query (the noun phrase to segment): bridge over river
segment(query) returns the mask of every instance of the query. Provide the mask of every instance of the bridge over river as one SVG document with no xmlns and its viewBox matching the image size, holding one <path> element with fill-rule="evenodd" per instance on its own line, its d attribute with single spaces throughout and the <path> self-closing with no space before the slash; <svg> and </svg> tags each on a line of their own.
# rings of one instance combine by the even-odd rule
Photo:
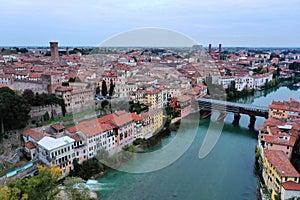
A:
<svg viewBox="0 0 300 200">
<path fill-rule="evenodd" d="M 220 115 L 218 119 L 220 120 L 225 117 L 228 112 L 234 113 L 234 117 L 233 124 L 239 124 L 240 114 L 245 114 L 250 116 L 250 120 L 249 127 L 253 129 L 256 120 L 256 116 L 258 116 L 268 118 L 268 112 L 269 110 L 267 106 L 256 105 L 231 102 L 218 100 L 202 98 L 197 98 L 197 99 L 199 106 L 200 111 L 201 111 L 207 114 L 207 113 L 211 113 L 211 111 L 219 111 Z"/>
</svg>

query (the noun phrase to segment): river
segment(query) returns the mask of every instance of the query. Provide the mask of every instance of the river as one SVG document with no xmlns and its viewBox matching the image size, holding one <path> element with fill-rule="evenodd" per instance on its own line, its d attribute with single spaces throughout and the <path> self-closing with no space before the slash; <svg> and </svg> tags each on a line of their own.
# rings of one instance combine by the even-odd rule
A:
<svg viewBox="0 0 300 200">
<path fill-rule="evenodd" d="M 255 174 L 254 170 L 255 158 L 255 149 L 257 142 L 257 131 L 259 126 L 263 124 L 264 118 L 258 117 L 255 124 L 255 130 L 251 131 L 248 129 L 249 117 L 243 114 L 237 127 L 232 125 L 233 115 L 227 114 L 222 131 L 221 136 L 212 150 L 205 158 L 199 159 L 198 155 L 200 147 L 207 132 L 210 121 L 209 119 L 201 120 L 195 137 L 191 145 L 183 155 L 173 163 L 166 167 L 156 171 L 148 173 L 128 173 L 115 170 L 111 171 L 99 180 L 103 185 L 103 190 L 98 195 L 98 199 L 105 200 L 135 200 L 149 199 L 158 200 L 179 199 L 190 200 L 213 199 L 217 200 L 230 199 L 230 200 L 257 199 L 258 178 Z M 247 97 L 238 99 L 235 101 L 267 106 L 274 100 L 278 101 L 287 100 L 294 98 L 300 101 L 300 88 L 289 88 L 285 86 L 265 91 L 257 91 L 254 97 Z M 150 149 L 155 150 L 160 149 L 169 144 L 175 138 L 177 133 L 173 132 L 170 136 L 163 139 L 161 143 Z M 159 160 L 145 158 L 144 160 L 139 160 L 139 163 L 159 163 Z M 139 166 L 135 159 L 134 159 L 125 164 Z M 190 134 L 188 131 L 184 134 Z"/>
</svg>

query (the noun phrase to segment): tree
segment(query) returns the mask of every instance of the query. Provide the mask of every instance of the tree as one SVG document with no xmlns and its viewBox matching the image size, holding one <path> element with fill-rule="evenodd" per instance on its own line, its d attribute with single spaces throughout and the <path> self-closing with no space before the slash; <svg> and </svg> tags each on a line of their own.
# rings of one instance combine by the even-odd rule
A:
<svg viewBox="0 0 300 200">
<path fill-rule="evenodd" d="M 77 77 L 72 78 L 72 77 L 68 79 L 70 80 L 67 82 L 81 82 L 81 79 L 80 78 L 76 76 Z"/>
<path fill-rule="evenodd" d="M 49 112 L 48 114 L 47 110 L 43 116 L 43 120 L 45 121 L 49 121 L 50 119 Z"/>
<path fill-rule="evenodd" d="M 90 159 L 85 161 L 80 165 L 76 160 L 76 163 L 74 163 L 74 170 L 71 170 L 70 175 L 75 176 L 79 176 L 84 179 L 86 180 L 95 175 L 99 173 L 104 170 L 104 167 L 97 159 L 93 158 L 94 159 Z"/>
<path fill-rule="evenodd" d="M 105 100 L 101 102 L 101 107 L 103 108 L 107 108 L 108 107 L 109 109 L 109 102 L 106 100 Z"/>
<path fill-rule="evenodd" d="M 236 90 L 236 82 L 234 80 L 230 82 L 230 89 L 229 87 L 230 91 L 231 91 L 235 92 Z"/>
<path fill-rule="evenodd" d="M 90 196 L 90 194 L 88 188 L 85 186 L 82 179 L 77 177 L 67 177 L 64 182 L 65 190 L 64 190 L 66 193 L 68 197 L 68 199 L 84 200 L 92 198 Z"/>
<path fill-rule="evenodd" d="M 109 96 L 113 96 L 114 92 L 114 88 L 115 86 L 111 78 L 110 82 L 109 95 Z"/>
<path fill-rule="evenodd" d="M 106 82 L 104 79 L 102 82 L 102 89 L 101 90 L 102 96 L 107 96 L 108 93 L 107 88 Z"/>
<path fill-rule="evenodd" d="M 97 85 L 95 93 L 98 95 L 100 94 L 100 87 L 98 86 Z"/>
<path fill-rule="evenodd" d="M 17 199 L 24 200 L 28 200 L 28 195 L 26 194 L 21 194 L 21 190 L 18 188 L 9 188 L 9 187 L 5 185 L 1 185 L 3 186 L 0 186 L 0 199 L 3 200 L 13 200 Z"/>
<path fill-rule="evenodd" d="M 8 183 L 8 191 L 14 191 L 14 196 L 18 197 L 16 198 L 9 198 L 12 199 L 38 199 L 43 200 L 54 199 L 57 194 L 58 194 L 59 190 L 57 187 L 57 182 L 60 176 L 60 169 L 56 167 L 52 167 L 50 168 L 39 166 L 39 175 L 32 177 L 28 179 L 20 179 L 12 180 L 14 181 Z"/>
<path fill-rule="evenodd" d="M 33 105 L 34 102 L 33 101 L 35 97 L 34 92 L 33 91 L 29 89 L 25 89 L 22 95 L 23 97 L 27 102 L 28 103 L 31 105 Z"/>
<path fill-rule="evenodd" d="M 30 106 L 23 97 L 19 95 L 8 87 L 2 87 L 4 88 L 0 88 L 0 119 L 1 133 L 4 133 L 5 128 L 8 129 L 16 129 L 21 128 L 25 126 L 29 118 Z"/>
</svg>

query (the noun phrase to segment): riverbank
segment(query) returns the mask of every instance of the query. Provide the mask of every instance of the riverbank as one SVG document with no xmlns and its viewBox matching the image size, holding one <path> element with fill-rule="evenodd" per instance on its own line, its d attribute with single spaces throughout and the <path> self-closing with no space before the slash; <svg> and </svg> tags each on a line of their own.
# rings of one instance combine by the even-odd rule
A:
<svg viewBox="0 0 300 200">
<path fill-rule="evenodd" d="M 181 117 L 173 118 L 170 122 L 165 124 L 161 131 L 160 131 L 156 134 L 146 140 L 141 140 L 141 143 L 138 144 L 134 146 L 133 152 L 137 153 L 141 153 L 146 151 L 150 148 L 160 143 L 163 138 L 166 137 L 170 136 L 172 129 L 172 131 L 176 131 L 177 130 L 180 123 Z M 127 155 L 126 158 L 119 163 L 115 166 L 114 167 L 110 166 L 106 166 L 106 169 L 103 171 L 90 177 L 90 179 L 97 180 L 95 179 L 99 180 L 100 179 L 111 171 L 115 169 L 117 170 L 120 166 L 131 160 L 134 157 L 128 149 L 126 150 L 121 152 L 122 155 L 122 152 Z M 101 163 L 104 164 L 105 166 L 105 163 Z"/>
</svg>

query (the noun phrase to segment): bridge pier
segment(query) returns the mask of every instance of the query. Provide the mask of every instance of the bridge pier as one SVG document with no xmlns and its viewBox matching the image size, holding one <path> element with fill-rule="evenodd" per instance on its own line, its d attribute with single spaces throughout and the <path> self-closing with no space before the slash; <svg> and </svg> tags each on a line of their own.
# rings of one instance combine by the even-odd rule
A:
<svg viewBox="0 0 300 200">
<path fill-rule="evenodd" d="M 232 124 L 234 125 L 238 125 L 239 123 L 239 121 L 241 117 L 239 113 L 236 113 L 235 112 L 234 117 Z"/>
<path fill-rule="evenodd" d="M 210 111 L 205 111 L 201 117 L 203 118 L 201 119 L 204 119 L 209 118 L 212 114 L 212 112 Z"/>
<path fill-rule="evenodd" d="M 254 129 L 256 118 L 256 116 L 254 115 L 249 115 L 250 117 L 250 122 L 248 126 L 250 129 Z"/>
<path fill-rule="evenodd" d="M 217 121 L 220 122 L 224 120 L 226 116 L 226 112 L 220 112 L 219 117 L 218 115 Z"/>
</svg>

